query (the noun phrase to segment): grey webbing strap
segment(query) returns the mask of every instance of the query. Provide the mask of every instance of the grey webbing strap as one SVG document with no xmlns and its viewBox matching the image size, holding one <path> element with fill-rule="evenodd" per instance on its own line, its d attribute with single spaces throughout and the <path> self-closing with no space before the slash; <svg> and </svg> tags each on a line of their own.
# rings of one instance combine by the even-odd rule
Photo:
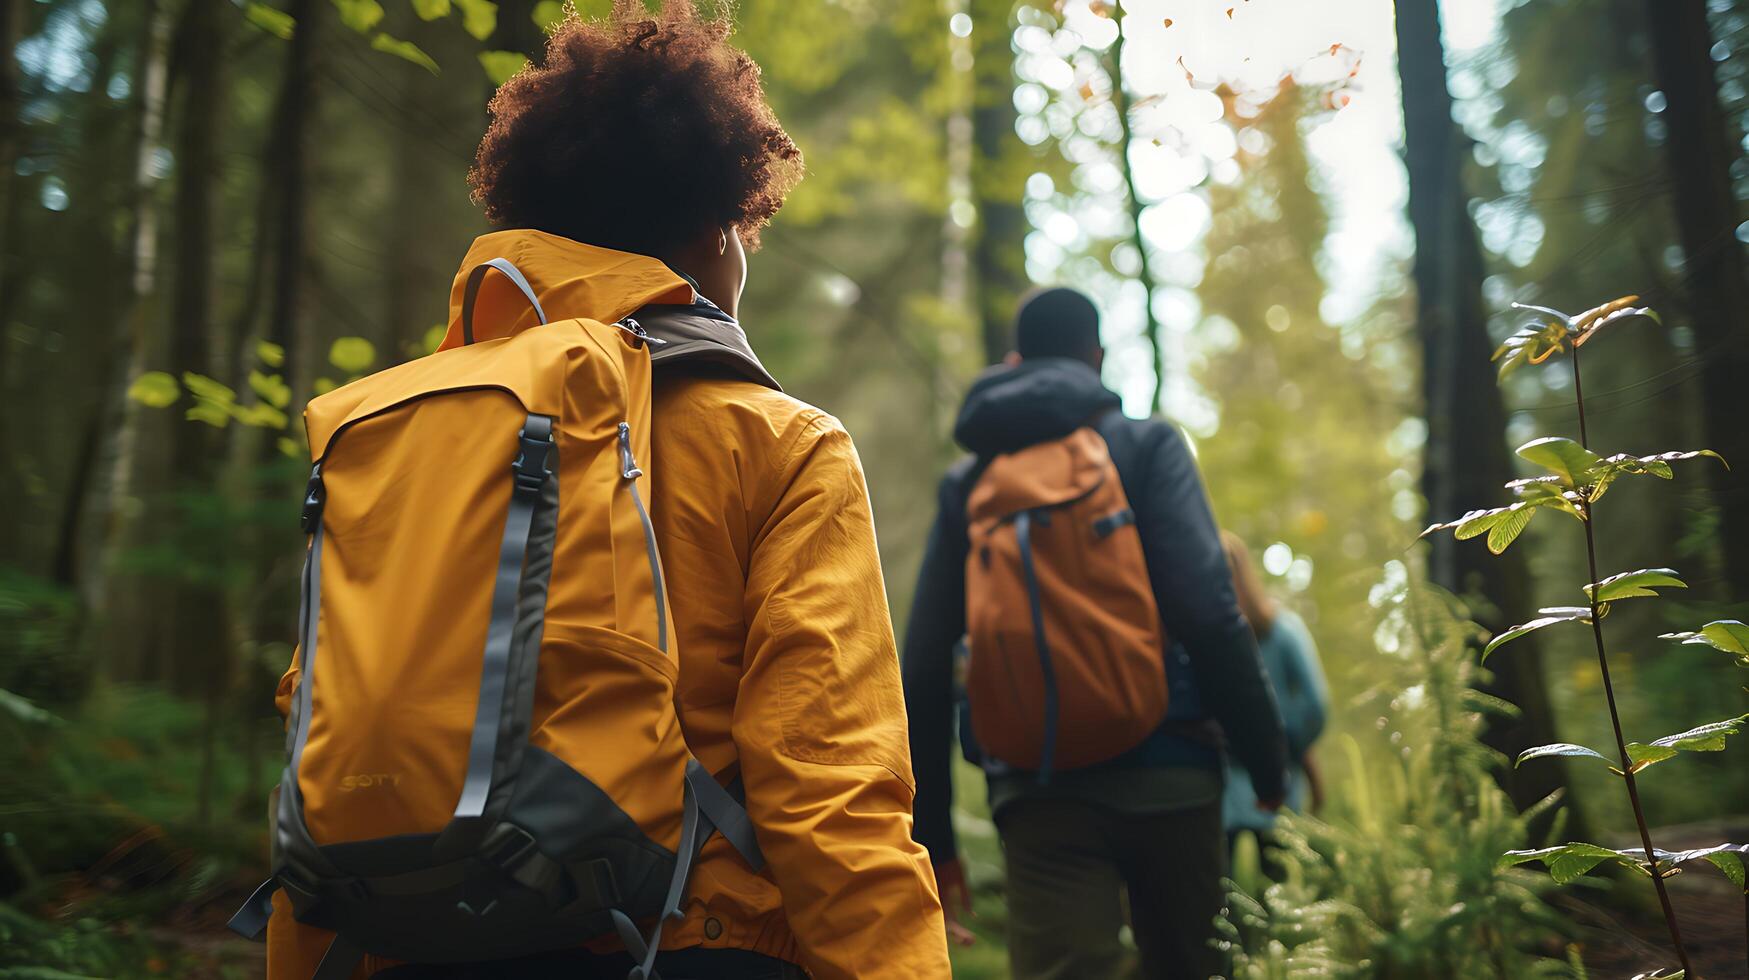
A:
<svg viewBox="0 0 1749 980">
<path fill-rule="evenodd" d="M 495 269 L 508 277 L 533 307 L 541 324 L 548 323 L 546 315 L 530 284 L 516 266 L 502 257 L 488 260 L 472 269 L 465 284 L 462 311 L 463 344 L 469 345 L 475 342 L 472 325 L 474 310 L 480 288 L 487 273 Z"/>
<path fill-rule="evenodd" d="M 634 975 L 642 973 L 642 964 L 648 959 L 654 960 L 650 949 L 633 921 L 620 910 L 616 908 L 609 911 L 618 937 L 625 944 L 630 955 L 640 965 L 634 968 Z M 648 980 L 660 980 L 652 975 Z"/>
<path fill-rule="evenodd" d="M 324 535 L 322 522 L 318 519 L 313 529 L 304 567 L 299 619 L 301 658 L 300 680 L 295 703 L 297 712 L 289 766 L 292 788 L 301 797 L 298 781 L 301 759 L 310 732 L 313 677 L 316 659 L 320 614 L 320 579 L 322 548 Z"/>
<path fill-rule="evenodd" d="M 764 867 L 765 861 L 756 837 L 751 819 L 744 805 L 737 801 L 696 759 L 689 759 L 686 768 L 686 780 L 700 809 L 713 826 L 735 849 L 756 873 Z"/>
<path fill-rule="evenodd" d="M 228 929 L 248 939 L 260 940 L 272 913 L 272 896 L 281 888 L 276 877 L 269 877 L 254 891 L 227 923 Z"/>
<path fill-rule="evenodd" d="M 363 958 L 364 950 L 341 935 L 337 934 L 325 952 L 313 975 L 311 980 L 348 980 Z"/>
<path fill-rule="evenodd" d="M 1035 567 L 1031 539 L 1032 511 L 1021 511 L 1015 516 L 1014 521 L 1020 555 L 1022 561 L 1036 647 L 1043 677 L 1045 696 L 1044 739 L 1041 751 L 1038 780 L 1041 785 L 1048 783 L 1053 768 L 1057 734 L 1059 705 L 1055 672 L 1046 636 L 1040 589 Z"/>
<path fill-rule="evenodd" d="M 479 817 L 483 812 L 491 786 L 498 735 L 503 712 L 512 641 L 517 623 L 517 607 L 533 515 L 542 498 L 542 488 L 550 473 L 546 456 L 552 445 L 553 421 L 551 417 L 529 414 L 520 433 L 521 452 L 513 466 L 513 487 L 501 543 L 490 608 L 475 723 L 472 732 L 466 776 L 454 813 L 455 818 Z"/>
<path fill-rule="evenodd" d="M 658 544 L 651 519 L 635 481 L 644 474 L 636 462 L 631 445 L 631 435 L 629 423 L 621 421 L 618 428 L 622 477 L 626 481 L 644 532 L 648 562 L 652 571 L 659 651 L 666 653 L 668 649 L 667 611 L 665 605 L 665 585 Z"/>
<path fill-rule="evenodd" d="M 1124 508 L 1100 518 L 1093 523 L 1093 529 L 1096 536 L 1102 540 L 1123 527 L 1136 524 L 1136 518 L 1133 510 L 1129 508 Z"/>
</svg>

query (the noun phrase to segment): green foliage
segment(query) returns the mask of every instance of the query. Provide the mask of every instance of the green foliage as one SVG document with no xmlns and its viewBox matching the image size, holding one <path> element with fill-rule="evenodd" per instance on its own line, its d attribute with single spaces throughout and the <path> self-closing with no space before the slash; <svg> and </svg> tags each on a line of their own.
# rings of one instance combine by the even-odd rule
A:
<svg viewBox="0 0 1749 980">
<path fill-rule="evenodd" d="M 1588 606 L 1543 608 L 1539 618 L 1508 628 L 1491 639 L 1483 650 L 1483 659 L 1509 641 L 1552 625 L 1579 622 L 1591 624 L 1609 712 L 1616 736 L 1619 765 L 1610 768 L 1623 779 L 1644 848 L 1617 851 L 1595 844 L 1571 842 L 1546 848 L 1508 850 L 1501 860 L 1503 868 L 1540 860 L 1559 884 L 1573 881 L 1607 860 L 1645 872 L 1656 884 L 1673 944 L 1686 972 L 1689 962 L 1662 881 L 1688 860 L 1707 859 L 1741 886 L 1742 862 L 1735 844 L 1675 854 L 1654 849 L 1638 792 L 1636 773 L 1685 752 L 1723 752 L 1728 738 L 1749 725 L 1749 714 L 1704 725 L 1645 743 L 1625 741 L 1610 674 L 1602 624 L 1613 603 L 1630 598 L 1658 598 L 1660 589 L 1686 589 L 1686 582 L 1671 568 L 1644 568 L 1612 575 L 1583 586 Z M 1658 318 L 1648 309 L 1634 306 L 1636 296 L 1625 296 L 1573 316 L 1545 307 L 1527 306 L 1554 319 L 1524 327 L 1494 353 L 1502 378 L 1523 364 L 1539 364 L 1570 349 L 1574 394 L 1582 441 L 1559 437 L 1538 438 L 1519 448 L 1518 455 L 1550 472 L 1553 476 L 1507 484 L 1522 500 L 1515 505 L 1467 514 L 1458 521 L 1432 525 L 1423 534 L 1451 528 L 1458 538 L 1472 537 L 1487 529 L 1493 551 L 1493 533 L 1538 506 L 1556 506 L 1583 522 L 1591 577 L 1596 575 L 1596 536 L 1593 507 L 1615 480 L 1624 475 L 1650 475 L 1663 479 L 1674 478 L 1671 462 L 1706 456 L 1725 461 L 1711 450 L 1601 457 L 1584 444 L 1585 405 L 1582 393 L 1578 351 L 1605 326 L 1632 317 Z M 1711 645 L 1737 655 L 1749 666 L 1749 631 L 1733 621 L 1715 621 L 1697 632 L 1664 634 L 1664 638 Z M 1588 756 L 1604 759 L 1601 753 L 1582 745 L 1563 743 L 1535 747 L 1520 754 L 1518 763 L 1541 758 Z M 1516 531 L 1502 535 L 1508 545 Z"/>
<path fill-rule="evenodd" d="M 478 58 L 489 79 L 496 85 L 502 85 L 528 64 L 528 57 L 520 52 L 491 50 L 479 52 Z"/>
<path fill-rule="evenodd" d="M 36 717 L 33 702 L 54 706 L 74 703 L 88 690 L 92 665 L 76 641 L 80 615 L 76 596 L 66 588 L 0 564 L 0 691 L 8 695 L 7 706 L 16 717 Z"/>
<path fill-rule="evenodd" d="M 1547 938 L 1571 928 L 1543 898 L 1548 883 L 1499 863 L 1498 854 L 1520 846 L 1536 813 L 1518 814 L 1491 777 L 1497 756 L 1478 741 L 1486 713 L 1511 709 L 1496 702 L 1471 699 L 1478 669 L 1467 653 L 1478 629 L 1460 618 L 1454 600 L 1428 587 L 1410 588 L 1404 566 L 1395 562 L 1371 598 L 1380 615 L 1377 634 L 1384 675 L 1364 700 L 1390 732 L 1391 753 L 1368 755 L 1353 739 L 1344 739 L 1349 774 L 1330 793 L 1347 811 L 1328 821 L 1287 814 L 1276 824 L 1285 879 L 1256 898 L 1235 889 L 1223 933 L 1235 948 L 1234 978 L 1245 980 L 1311 976 L 1343 978 L 1436 978 L 1569 976 L 1567 963 L 1540 955 Z"/>
<path fill-rule="evenodd" d="M 438 64 L 418 46 L 412 42 L 396 38 L 384 33 L 378 33 L 371 38 L 371 49 L 393 55 L 420 66 L 435 75 L 440 71 Z"/>
<path fill-rule="evenodd" d="M 258 0 L 250 0 L 243 7 L 244 18 L 254 26 L 282 40 L 290 40 L 295 33 L 296 21 L 289 15 Z"/>
</svg>

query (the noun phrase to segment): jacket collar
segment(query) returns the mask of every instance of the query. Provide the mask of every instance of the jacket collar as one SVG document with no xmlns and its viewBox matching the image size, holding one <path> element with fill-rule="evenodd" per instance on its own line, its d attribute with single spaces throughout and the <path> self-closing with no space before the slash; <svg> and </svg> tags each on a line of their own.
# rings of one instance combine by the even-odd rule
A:
<svg viewBox="0 0 1749 980">
<path fill-rule="evenodd" d="M 692 304 L 650 304 L 635 312 L 634 319 L 649 335 L 662 343 L 653 347 L 651 361 L 658 369 L 682 363 L 715 365 L 727 369 L 742 379 L 780 391 L 782 387 L 770 374 L 757 357 L 738 322 L 704 297 L 696 295 Z"/>
</svg>

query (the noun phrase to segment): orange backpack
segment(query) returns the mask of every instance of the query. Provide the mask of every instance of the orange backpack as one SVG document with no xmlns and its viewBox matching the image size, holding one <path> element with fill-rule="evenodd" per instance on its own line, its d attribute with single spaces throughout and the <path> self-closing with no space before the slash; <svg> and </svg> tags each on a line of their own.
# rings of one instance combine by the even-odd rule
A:
<svg viewBox="0 0 1749 980">
<path fill-rule="evenodd" d="M 993 457 L 978 478 L 967 504 L 971 548 L 967 564 L 967 615 L 970 655 L 965 686 L 975 738 L 986 757 L 1036 772 L 1043 783 L 1054 770 L 1082 767 L 1115 757 L 1143 741 L 1164 720 L 1167 702 L 1163 632 L 1134 516 L 1103 438 L 1085 426 L 1064 437 Z"/>
<path fill-rule="evenodd" d="M 338 933 L 316 977 L 346 977 L 364 953 L 420 964 L 518 957 L 617 933 L 639 965 L 632 978 L 650 977 L 663 921 L 679 913 L 691 863 L 712 831 L 721 832 L 755 868 L 763 864 L 745 810 L 687 751 L 674 706 L 675 670 L 657 542 L 648 515 L 651 382 L 650 339 L 635 322 L 547 321 L 531 288 L 515 266 L 500 257 L 473 268 L 464 286 L 463 345 L 383 371 L 313 400 L 305 411 L 313 464 L 302 520 L 309 535 L 286 764 L 278 795 L 273 874 L 231 922 L 240 933 L 260 935 L 276 888 L 285 890 L 297 921 Z M 473 342 L 473 309 L 483 279 L 494 269 L 512 280 L 544 324 L 501 339 Z M 647 942 L 635 921 L 655 923 Z"/>
</svg>

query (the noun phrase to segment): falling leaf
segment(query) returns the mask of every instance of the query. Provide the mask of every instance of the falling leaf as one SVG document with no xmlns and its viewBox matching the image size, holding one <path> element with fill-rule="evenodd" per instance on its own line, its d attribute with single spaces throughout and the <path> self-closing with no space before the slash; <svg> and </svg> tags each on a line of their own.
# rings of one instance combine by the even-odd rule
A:
<svg viewBox="0 0 1749 980">
<path fill-rule="evenodd" d="M 1172 18 L 1165 18 L 1163 22 L 1163 27 L 1170 28 L 1174 22 Z"/>
<path fill-rule="evenodd" d="M 1230 19 L 1228 20 L 1232 20 L 1234 16 L 1234 12 L 1235 8 L 1230 7 L 1226 9 L 1226 16 Z"/>
</svg>

